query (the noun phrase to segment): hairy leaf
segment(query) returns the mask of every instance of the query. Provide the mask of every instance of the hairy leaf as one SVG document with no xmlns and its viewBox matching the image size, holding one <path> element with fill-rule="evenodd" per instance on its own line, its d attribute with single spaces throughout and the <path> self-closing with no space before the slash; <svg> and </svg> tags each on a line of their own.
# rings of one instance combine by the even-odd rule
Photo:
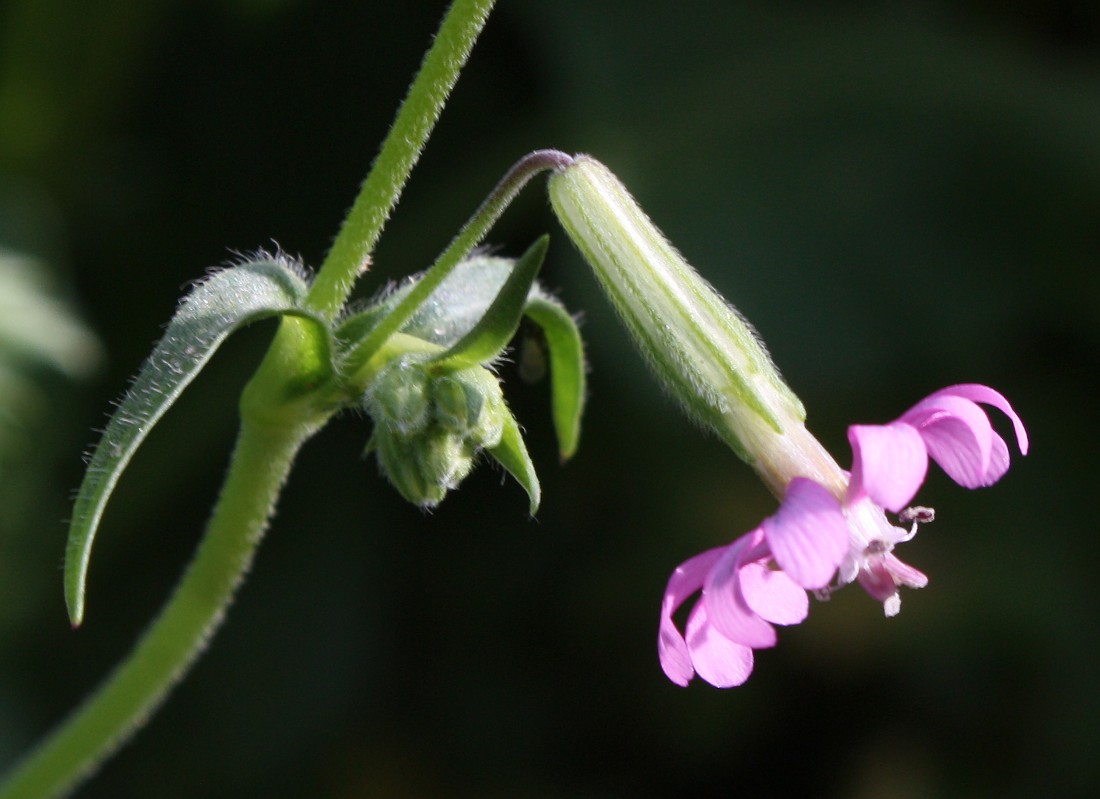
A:
<svg viewBox="0 0 1100 799">
<path fill-rule="evenodd" d="M 515 334 L 520 322 L 537 274 L 545 258 L 548 245 L 548 237 L 544 235 L 534 242 L 515 263 L 508 277 L 477 323 L 445 352 L 433 359 L 434 366 L 445 371 L 455 370 L 490 362 L 498 356 Z"/>
<path fill-rule="evenodd" d="M 451 346 L 472 329 L 482 317 L 507 280 L 512 270 L 514 260 L 478 253 L 459 263 L 431 294 L 402 327 L 399 331 L 445 347 Z M 367 336 L 375 326 L 401 303 L 423 277 L 421 273 L 388 290 L 367 309 L 343 321 L 335 333 L 337 339 L 352 347 Z"/>
<path fill-rule="evenodd" d="M 301 306 L 308 285 L 291 262 L 278 258 L 242 263 L 217 272 L 200 282 L 187 295 L 115 411 L 92 454 L 75 502 L 65 557 L 65 595 L 71 621 L 75 627 L 81 623 L 84 611 L 84 592 L 91 547 L 105 506 L 120 476 L 145 437 L 209 360 L 223 340 L 237 329 L 259 319 L 285 314 L 312 318 Z"/>
<path fill-rule="evenodd" d="M 552 413 L 561 459 L 568 459 L 574 455 L 579 443 L 580 425 L 586 393 L 585 365 L 582 340 L 576 322 L 561 304 L 548 296 L 533 296 L 526 306 L 525 314 L 542 329 L 550 355 Z"/>
<path fill-rule="evenodd" d="M 527 493 L 529 498 L 529 509 L 532 516 L 536 513 L 541 501 L 541 487 L 531 459 L 524 442 L 519 426 L 510 412 L 506 412 L 501 440 L 497 445 L 486 450 L 497 461 L 517 480 Z"/>
</svg>

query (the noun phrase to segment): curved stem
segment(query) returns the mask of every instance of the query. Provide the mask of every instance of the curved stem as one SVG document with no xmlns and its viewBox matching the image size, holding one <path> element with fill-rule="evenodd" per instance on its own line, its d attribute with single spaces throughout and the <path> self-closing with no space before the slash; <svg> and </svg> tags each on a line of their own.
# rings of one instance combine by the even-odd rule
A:
<svg viewBox="0 0 1100 799">
<path fill-rule="evenodd" d="M 371 331 L 344 359 L 344 374 L 353 374 L 373 357 L 393 334 L 401 328 L 462 259 L 481 241 L 503 212 L 532 178 L 547 170 L 562 170 L 574 161 L 572 156 L 558 150 L 546 149 L 531 152 L 516 162 L 498 183 L 443 252 L 399 304 L 382 319 Z"/>
<path fill-rule="evenodd" d="M 127 658 L 82 705 L 33 751 L 0 788 L 0 799 L 43 799 L 70 791 L 134 733 L 195 661 L 222 619 L 262 537 L 294 457 L 313 429 L 257 427 L 243 422 L 228 475 L 205 536 L 170 600 Z"/>
<path fill-rule="evenodd" d="M 494 4 L 496 0 L 456 0 L 449 9 L 361 189 L 311 287 L 308 302 L 310 307 L 332 320 L 347 300 L 355 279 L 365 266 L 389 217 Z"/>
</svg>

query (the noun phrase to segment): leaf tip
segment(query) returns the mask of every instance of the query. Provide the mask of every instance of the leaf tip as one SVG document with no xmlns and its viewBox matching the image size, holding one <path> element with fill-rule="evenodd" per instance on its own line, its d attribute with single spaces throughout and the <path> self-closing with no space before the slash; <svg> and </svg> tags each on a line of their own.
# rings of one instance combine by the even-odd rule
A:
<svg viewBox="0 0 1100 799">
<path fill-rule="evenodd" d="M 69 621 L 72 629 L 75 630 L 82 626 L 84 618 L 84 601 L 83 590 L 81 589 L 76 592 L 70 591 L 66 591 L 66 604 Z"/>
<path fill-rule="evenodd" d="M 528 492 L 529 498 L 529 514 L 532 518 L 536 516 L 541 504 L 541 489 L 537 479 L 533 486 L 525 486 Z"/>
</svg>

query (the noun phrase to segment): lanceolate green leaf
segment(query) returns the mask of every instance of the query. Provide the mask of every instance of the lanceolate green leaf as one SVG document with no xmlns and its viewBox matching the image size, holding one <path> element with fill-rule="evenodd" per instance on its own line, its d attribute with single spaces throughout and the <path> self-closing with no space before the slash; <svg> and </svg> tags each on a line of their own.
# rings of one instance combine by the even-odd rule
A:
<svg viewBox="0 0 1100 799">
<path fill-rule="evenodd" d="M 499 356 L 517 330 L 538 272 L 545 258 L 549 238 L 544 235 L 534 242 L 515 263 L 509 276 L 477 324 L 446 351 L 433 360 L 434 367 L 445 371 L 456 370 L 479 364 L 487 363 Z"/>
<path fill-rule="evenodd" d="M 399 331 L 446 348 L 452 347 L 476 328 L 512 276 L 515 261 L 511 259 L 476 253 L 469 258 L 459 263 L 419 305 L 409 313 Z M 335 330 L 335 336 L 342 353 L 342 370 L 347 376 L 355 375 L 378 350 L 374 349 L 364 350 L 362 345 L 373 337 L 374 329 L 401 306 L 423 279 L 426 273 L 421 273 L 380 297 L 372 306 L 344 320 Z M 537 283 L 529 287 L 529 299 L 545 296 L 545 291 Z"/>
<path fill-rule="evenodd" d="M 524 442 L 518 424 L 510 412 L 505 412 L 502 438 L 498 445 L 485 450 L 497 461 L 520 483 L 529 496 L 529 509 L 532 516 L 536 513 L 541 501 L 541 487 L 531 459 Z"/>
<path fill-rule="evenodd" d="M 550 357 L 552 413 L 561 459 L 568 459 L 575 454 L 579 441 L 581 419 L 586 392 L 585 365 L 582 340 L 576 322 L 561 304 L 548 296 L 531 296 L 524 313 L 541 328 L 545 336 Z"/>
<path fill-rule="evenodd" d="M 460 263 L 412 312 L 399 331 L 446 347 L 451 346 L 475 327 L 508 279 L 513 269 L 513 259 L 477 253 Z M 368 308 L 346 319 L 336 328 L 335 335 L 348 351 L 352 350 L 385 318 L 401 305 L 426 274 L 421 272 L 384 294 Z"/>
<path fill-rule="evenodd" d="M 110 419 L 100 440 L 93 452 L 75 502 L 65 557 L 65 594 L 71 622 L 77 627 L 83 619 L 85 583 L 91 548 L 104 508 L 123 470 L 149 432 L 201 370 L 224 339 L 233 331 L 258 319 L 284 314 L 311 317 L 301 306 L 308 285 L 289 262 L 279 259 L 251 261 L 218 271 L 195 286 L 185 299 Z M 318 336 L 327 348 L 327 332 L 318 320 Z"/>
</svg>

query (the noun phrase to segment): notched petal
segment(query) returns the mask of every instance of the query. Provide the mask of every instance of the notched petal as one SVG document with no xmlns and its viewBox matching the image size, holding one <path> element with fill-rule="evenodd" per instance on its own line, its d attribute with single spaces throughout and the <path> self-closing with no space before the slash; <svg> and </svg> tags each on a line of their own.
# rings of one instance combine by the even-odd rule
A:
<svg viewBox="0 0 1100 799">
<path fill-rule="evenodd" d="M 746 604 L 763 619 L 774 624 L 790 625 L 802 622 L 808 615 L 809 602 L 807 592 L 783 572 L 767 568 L 759 563 L 744 564 L 740 571 L 740 587 Z"/>
<path fill-rule="evenodd" d="M 739 583 L 743 554 L 759 535 L 759 531 L 754 531 L 734 541 L 707 575 L 703 587 L 703 597 L 700 604 L 705 604 L 710 621 L 722 635 L 737 643 L 754 648 L 773 647 L 778 639 L 774 628 L 750 608 L 742 594 Z"/>
<path fill-rule="evenodd" d="M 932 397 L 947 395 L 962 397 L 974 402 L 990 405 L 999 409 L 1009 417 L 1013 425 L 1019 448 L 1022 454 L 1027 455 L 1029 448 L 1029 441 L 1027 433 L 1022 421 L 1012 406 L 1004 396 L 992 388 L 979 384 L 958 384 L 944 389 L 932 395 Z"/>
<path fill-rule="evenodd" d="M 743 684 L 751 674 L 754 662 L 753 648 L 735 642 L 722 635 L 707 619 L 707 608 L 702 601 L 695 607 L 687 622 L 686 640 L 695 672 L 703 679 L 715 687 L 726 688 Z"/>
<path fill-rule="evenodd" d="M 831 580 L 848 549 L 848 532 L 847 523 L 839 503 L 831 493 L 813 481 L 805 478 L 795 478 L 789 485 L 784 500 L 776 514 L 764 521 L 763 528 L 767 542 L 776 561 L 782 570 L 799 585 L 808 589 L 824 588 Z"/>
<path fill-rule="evenodd" d="M 663 671 L 676 685 L 687 686 L 695 672 L 684 636 L 678 630 L 672 617 L 686 600 L 700 591 L 706 575 L 723 554 L 726 548 L 722 547 L 707 551 L 690 559 L 679 566 L 670 577 L 663 597 L 658 640 L 658 654 Z"/>
<path fill-rule="evenodd" d="M 992 441 L 989 463 L 983 476 L 983 485 L 988 486 L 994 484 L 1007 472 L 1011 460 L 1007 445 L 999 435 L 994 434 Z"/>
<path fill-rule="evenodd" d="M 666 587 L 663 606 L 670 616 L 691 596 L 702 589 L 707 575 L 727 551 L 729 547 L 717 547 L 697 555 L 678 566 L 671 576 Z"/>
<path fill-rule="evenodd" d="M 852 503 L 865 495 L 877 504 L 896 512 L 910 503 L 926 476 L 928 456 L 924 441 L 916 428 L 904 422 L 896 422 L 888 425 L 854 425 L 849 427 L 848 436 L 853 452 L 853 462 L 847 500 Z"/>
<path fill-rule="evenodd" d="M 659 627 L 658 648 L 659 660 L 664 673 L 675 684 L 686 687 L 695 674 L 686 642 L 672 620 L 671 613 L 663 612 Z"/>
<path fill-rule="evenodd" d="M 968 399 L 951 395 L 942 394 L 922 401 L 902 418 L 918 430 L 930 456 L 957 483 L 968 488 L 976 488 L 985 485 L 985 476 L 990 464 L 994 433 L 988 417 L 980 407 Z"/>
</svg>

